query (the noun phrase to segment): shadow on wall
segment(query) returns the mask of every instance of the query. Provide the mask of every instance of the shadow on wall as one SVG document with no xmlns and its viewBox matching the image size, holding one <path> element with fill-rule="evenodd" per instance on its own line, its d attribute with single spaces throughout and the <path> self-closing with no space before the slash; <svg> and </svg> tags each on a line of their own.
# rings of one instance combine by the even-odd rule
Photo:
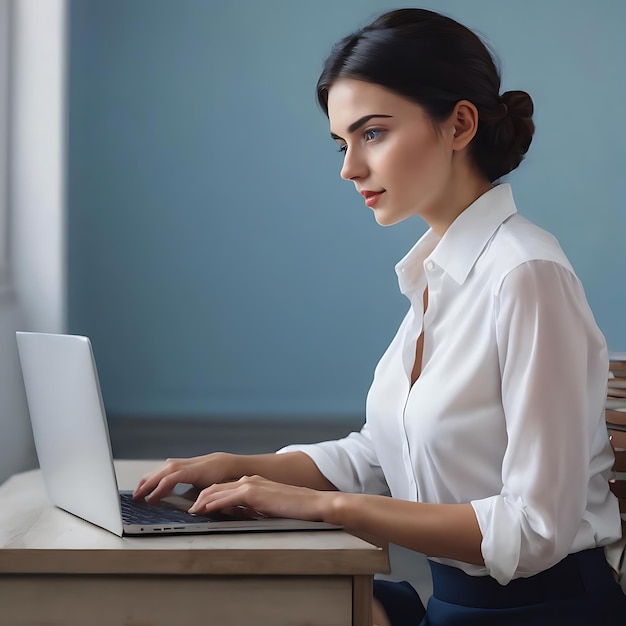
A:
<svg viewBox="0 0 626 626">
<path fill-rule="evenodd" d="M 14 294 L 11 290 L 0 291 L 0 484 L 14 473 L 37 467 L 37 462 L 29 419 L 21 371 L 19 364 L 15 335 L 15 331 L 19 329 L 20 319 L 19 308 Z"/>
</svg>

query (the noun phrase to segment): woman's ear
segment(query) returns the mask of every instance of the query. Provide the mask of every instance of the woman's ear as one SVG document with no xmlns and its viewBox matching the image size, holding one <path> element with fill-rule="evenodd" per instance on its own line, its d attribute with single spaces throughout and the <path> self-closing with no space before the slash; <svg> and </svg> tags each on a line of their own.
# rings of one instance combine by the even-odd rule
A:
<svg viewBox="0 0 626 626">
<path fill-rule="evenodd" d="M 452 149 L 458 151 L 463 149 L 469 144 L 476 134 L 478 127 L 478 110 L 474 104 L 466 100 L 461 100 L 456 105 L 449 119 L 453 128 Z"/>
</svg>

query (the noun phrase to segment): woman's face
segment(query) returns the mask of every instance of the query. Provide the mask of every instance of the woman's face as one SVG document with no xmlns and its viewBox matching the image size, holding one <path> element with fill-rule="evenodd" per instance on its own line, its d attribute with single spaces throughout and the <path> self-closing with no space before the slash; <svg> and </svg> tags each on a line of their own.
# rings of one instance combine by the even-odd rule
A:
<svg viewBox="0 0 626 626">
<path fill-rule="evenodd" d="M 382 225 L 392 225 L 413 215 L 419 215 L 429 223 L 435 221 L 445 202 L 452 172 L 452 142 L 455 131 L 453 121 L 436 125 L 426 114 L 422 107 L 378 85 L 348 78 L 340 78 L 333 84 L 328 93 L 328 110 L 331 134 L 344 153 L 344 162 L 341 171 L 342 178 L 353 181 L 357 191 L 365 197 L 365 202 L 373 211 L 377 222 Z"/>
</svg>

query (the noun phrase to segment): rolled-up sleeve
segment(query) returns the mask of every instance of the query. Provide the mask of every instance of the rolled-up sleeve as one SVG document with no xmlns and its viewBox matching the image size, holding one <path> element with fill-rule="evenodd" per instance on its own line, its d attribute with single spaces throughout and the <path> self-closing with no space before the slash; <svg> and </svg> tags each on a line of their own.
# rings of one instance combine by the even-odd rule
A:
<svg viewBox="0 0 626 626">
<path fill-rule="evenodd" d="M 354 432 L 339 440 L 323 442 L 314 444 L 294 444 L 281 449 L 277 453 L 300 451 L 308 455 L 315 463 L 321 472 L 338 490 L 353 493 L 386 494 L 388 489 L 371 437 L 367 424 L 358 432 Z"/>
<path fill-rule="evenodd" d="M 516 577 L 529 576 L 553 566 L 570 552 L 586 508 L 590 473 L 590 459 L 596 446 L 602 446 L 597 434 L 603 417 L 608 358 L 604 338 L 598 330 L 578 280 L 568 268 L 551 261 L 531 261 L 519 265 L 505 277 L 495 297 L 495 329 L 502 381 L 502 397 L 508 441 L 502 464 L 502 489 L 499 495 L 472 501 L 482 533 L 482 552 L 489 574 L 504 585 Z"/>
</svg>

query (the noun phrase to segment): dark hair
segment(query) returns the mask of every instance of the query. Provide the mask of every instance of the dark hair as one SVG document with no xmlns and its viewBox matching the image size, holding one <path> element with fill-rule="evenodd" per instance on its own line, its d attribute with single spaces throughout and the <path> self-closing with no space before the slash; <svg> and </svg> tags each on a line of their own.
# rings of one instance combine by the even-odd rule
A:
<svg viewBox="0 0 626 626">
<path fill-rule="evenodd" d="M 509 91 L 500 95 L 500 75 L 493 58 L 486 46 L 476 34 L 451 18 L 423 9 L 398 9 L 384 14 L 369 25 L 344 38 L 334 46 L 317 83 L 317 98 L 324 112 L 328 115 L 328 90 L 339 77 L 348 77 L 380 85 L 420 105 L 433 120 L 441 121 L 447 118 L 460 100 L 468 100 L 477 107 L 479 118 L 477 132 L 469 146 L 475 165 L 492 182 L 516 168 L 521 162 L 531 143 L 534 130 L 532 98 L 524 91 Z"/>
</svg>

